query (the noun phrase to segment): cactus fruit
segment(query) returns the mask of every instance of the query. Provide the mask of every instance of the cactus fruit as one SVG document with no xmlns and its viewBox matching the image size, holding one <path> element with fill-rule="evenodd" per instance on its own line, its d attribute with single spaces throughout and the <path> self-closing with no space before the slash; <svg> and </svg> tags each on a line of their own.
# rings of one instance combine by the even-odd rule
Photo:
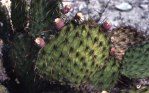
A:
<svg viewBox="0 0 149 93">
<path fill-rule="evenodd" d="M 9 93 L 8 89 L 4 86 L 0 84 L 0 93 Z"/>
<path fill-rule="evenodd" d="M 41 76 L 41 77 L 45 78 L 50 81 L 53 82 L 57 83 L 58 82 L 62 84 L 67 85 L 67 84 L 73 87 L 78 87 L 82 84 L 87 83 L 89 83 L 88 80 L 91 80 L 93 75 L 104 65 L 105 60 L 108 56 L 109 50 L 108 40 L 105 35 L 105 34 L 100 31 L 99 27 L 95 28 L 89 28 L 86 24 L 86 26 L 83 25 L 75 27 L 73 25 L 69 25 L 63 29 L 59 34 L 59 35 L 52 39 L 44 48 L 40 50 L 37 61 L 35 65 L 37 65 L 35 67 L 37 71 Z"/>
<path fill-rule="evenodd" d="M 125 51 L 127 50 L 129 46 L 143 42 L 147 40 L 146 36 L 142 35 L 144 34 L 137 31 L 137 30 L 131 27 L 125 26 L 127 27 L 121 27 L 114 29 L 113 30 L 110 35 L 111 39 L 111 47 L 115 48 L 115 57 L 119 60 L 121 60 L 123 55 L 124 55 Z"/>
<path fill-rule="evenodd" d="M 110 58 L 110 59 L 106 61 L 108 62 L 106 62 L 104 67 L 98 71 L 99 72 L 92 77 L 93 79 L 92 78 L 93 82 L 97 85 L 95 86 L 101 86 L 99 87 L 103 90 L 109 90 L 110 91 L 114 86 L 118 79 L 119 71 L 119 65 L 115 58 Z"/>
<path fill-rule="evenodd" d="M 149 42 L 144 42 L 146 43 L 141 44 L 131 47 L 127 50 L 125 55 L 124 56 L 122 60 L 123 64 L 122 69 L 122 74 L 123 74 L 128 77 L 133 78 L 144 78 L 148 76 L 149 76 L 149 69 L 148 71 L 149 62 L 148 64 L 149 58 Z"/>
</svg>

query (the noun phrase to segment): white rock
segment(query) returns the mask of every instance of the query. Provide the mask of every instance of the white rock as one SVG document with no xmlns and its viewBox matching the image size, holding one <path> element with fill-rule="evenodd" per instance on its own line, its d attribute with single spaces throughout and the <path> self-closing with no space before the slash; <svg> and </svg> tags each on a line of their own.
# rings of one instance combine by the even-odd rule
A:
<svg viewBox="0 0 149 93">
<path fill-rule="evenodd" d="M 131 10 L 132 8 L 132 6 L 128 3 L 125 2 L 117 5 L 115 5 L 116 10 L 117 9 L 123 11 Z"/>
<path fill-rule="evenodd" d="M 149 9 L 149 5 L 145 4 L 141 4 L 139 7 L 145 10 Z"/>
</svg>

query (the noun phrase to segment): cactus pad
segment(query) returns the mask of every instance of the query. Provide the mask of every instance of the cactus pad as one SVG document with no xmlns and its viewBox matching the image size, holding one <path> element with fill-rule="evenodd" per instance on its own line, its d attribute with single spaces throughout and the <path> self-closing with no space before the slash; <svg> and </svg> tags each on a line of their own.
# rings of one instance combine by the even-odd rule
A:
<svg viewBox="0 0 149 93">
<path fill-rule="evenodd" d="M 40 51 L 36 64 L 36 68 L 39 74 L 43 77 L 52 82 L 58 82 L 62 84 L 67 84 L 72 86 L 77 87 L 81 84 L 85 83 L 89 83 L 88 80 L 92 79 L 92 77 L 104 64 L 105 60 L 108 56 L 109 47 L 108 44 L 108 40 L 105 35 L 101 32 L 99 28 L 90 28 L 87 26 L 79 26 L 75 28 L 75 27 L 71 25 L 66 27 L 60 32 L 58 36 L 57 36 L 47 44 L 47 46 Z"/>
<path fill-rule="evenodd" d="M 101 86 L 99 87 L 103 90 L 109 90 L 110 91 L 114 86 L 118 79 L 119 71 L 119 65 L 117 61 L 113 58 L 110 59 L 106 61 L 108 62 L 106 62 L 104 67 L 100 70 L 99 69 L 98 74 L 96 74 L 91 78 L 95 78 L 93 79 L 92 79 L 96 85 L 97 86 Z"/>
<path fill-rule="evenodd" d="M 29 60 L 31 46 L 30 46 L 32 42 L 31 41 L 31 37 L 26 36 L 28 35 L 22 34 L 17 34 L 15 38 L 13 40 L 12 46 L 13 48 L 11 49 L 10 58 L 12 59 L 14 68 L 16 73 L 19 75 L 17 76 L 24 76 L 26 72 L 27 74 L 28 72 L 31 67 L 31 65 L 30 67 L 32 61 L 30 61 L 30 58 Z"/>
<path fill-rule="evenodd" d="M 149 44 L 147 41 L 146 43 L 140 44 L 129 48 L 126 52 L 125 56 L 124 56 L 122 61 L 123 63 L 122 75 L 123 74 L 127 76 L 127 77 L 134 78 L 143 78 L 149 76 L 149 68 L 148 70 L 149 64 Z"/>
</svg>

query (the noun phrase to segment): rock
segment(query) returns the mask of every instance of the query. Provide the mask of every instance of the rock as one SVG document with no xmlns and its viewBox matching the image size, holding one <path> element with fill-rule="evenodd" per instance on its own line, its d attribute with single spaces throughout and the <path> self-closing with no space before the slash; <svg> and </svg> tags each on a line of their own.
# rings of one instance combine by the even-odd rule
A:
<svg viewBox="0 0 149 93">
<path fill-rule="evenodd" d="M 115 6 L 116 9 L 123 11 L 127 11 L 132 9 L 133 7 L 128 3 L 124 3 L 126 2 L 116 5 Z"/>
<path fill-rule="evenodd" d="M 149 6 L 146 4 L 141 4 L 139 7 L 142 9 L 146 10 L 149 9 Z"/>
<path fill-rule="evenodd" d="M 144 3 L 149 3 L 149 1 L 147 0 L 141 0 L 143 4 Z"/>
</svg>

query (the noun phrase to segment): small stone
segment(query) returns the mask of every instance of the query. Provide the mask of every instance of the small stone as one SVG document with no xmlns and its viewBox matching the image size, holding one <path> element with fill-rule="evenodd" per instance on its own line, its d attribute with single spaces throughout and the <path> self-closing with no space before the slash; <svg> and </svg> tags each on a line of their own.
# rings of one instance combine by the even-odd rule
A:
<svg viewBox="0 0 149 93">
<path fill-rule="evenodd" d="M 127 11 L 132 9 L 133 7 L 128 3 L 125 2 L 117 5 L 115 5 L 116 10 L 117 9 L 123 11 Z"/>
<path fill-rule="evenodd" d="M 147 10 L 149 7 L 147 4 L 141 4 L 139 7 L 142 9 Z"/>
</svg>

